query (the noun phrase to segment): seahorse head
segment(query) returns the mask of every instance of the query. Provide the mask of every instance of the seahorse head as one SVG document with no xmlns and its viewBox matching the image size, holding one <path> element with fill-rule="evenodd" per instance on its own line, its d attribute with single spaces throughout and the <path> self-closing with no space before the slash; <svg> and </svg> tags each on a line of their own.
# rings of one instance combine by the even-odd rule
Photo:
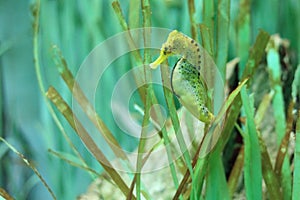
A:
<svg viewBox="0 0 300 200">
<path fill-rule="evenodd" d="M 198 66 L 200 58 L 199 49 L 198 44 L 192 39 L 181 33 L 176 30 L 173 30 L 169 35 L 166 42 L 163 44 L 160 52 L 160 56 L 152 63 L 151 62 L 150 67 L 154 69 L 171 55 L 179 55 L 183 58 L 188 60 L 189 62 L 195 66 Z"/>
</svg>

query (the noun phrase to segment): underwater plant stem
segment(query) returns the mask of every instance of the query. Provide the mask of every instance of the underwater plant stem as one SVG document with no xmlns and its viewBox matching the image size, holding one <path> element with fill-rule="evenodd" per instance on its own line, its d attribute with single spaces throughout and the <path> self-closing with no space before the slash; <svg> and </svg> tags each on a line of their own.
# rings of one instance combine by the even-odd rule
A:
<svg viewBox="0 0 300 200">
<path fill-rule="evenodd" d="M 33 6 L 32 9 L 32 13 L 34 18 L 33 25 L 33 55 L 35 70 L 39 88 L 42 95 L 45 103 L 49 111 L 49 112 L 58 128 L 70 146 L 73 151 L 79 159 L 80 159 L 84 166 L 88 166 L 84 160 L 79 152 L 65 131 L 62 124 L 61 123 L 52 107 L 48 100 L 46 96 L 46 92 L 43 79 L 42 77 L 39 56 L 39 27 L 40 13 L 40 9 L 41 5 L 40 4 L 40 0 L 36 0 L 36 2 Z"/>
<path fill-rule="evenodd" d="M 70 125 L 74 130 L 93 155 L 96 159 L 110 176 L 115 183 L 120 189 L 124 194 L 126 196 L 129 192 L 130 191 L 128 187 L 124 181 L 113 167 L 106 157 L 104 153 L 98 148 L 96 144 L 81 123 L 77 118 L 68 105 L 60 95 L 51 85 L 46 94 L 47 96 L 57 108 L 63 115 Z M 135 199 L 135 197 L 132 198 Z"/>
<path fill-rule="evenodd" d="M 251 47 L 248 60 L 247 61 L 246 66 L 241 79 L 242 80 L 248 77 L 252 76 L 262 58 L 264 53 L 265 53 L 265 49 L 269 40 L 270 36 L 268 33 L 261 29 L 257 37 L 256 38 L 254 45 Z M 252 80 L 250 78 L 250 83 L 248 84 L 250 84 Z"/>
<path fill-rule="evenodd" d="M 1 137 L 0 136 L 0 141 L 1 141 L 6 144 L 9 148 L 11 150 L 16 154 L 17 154 L 22 161 L 29 167 L 33 170 L 33 171 L 38 177 L 46 188 L 54 200 L 56 200 L 56 197 L 54 193 L 46 182 L 45 180 L 33 164 L 28 161 L 23 154 L 22 154 L 9 143 L 4 139 Z M 0 193 L 1 195 L 1 190 Z"/>
<path fill-rule="evenodd" d="M 293 187 L 292 198 L 293 200 L 297 200 L 299 198 L 300 194 L 300 110 L 298 110 L 297 117 L 296 125 L 295 142 L 295 148 L 294 152 L 295 156 L 294 161 L 294 166 L 293 183 Z"/>
<path fill-rule="evenodd" d="M 274 170 L 277 175 L 280 175 L 282 171 L 282 167 L 288 150 L 288 146 L 291 132 L 292 132 L 293 128 L 293 115 L 294 103 L 295 102 L 291 101 L 288 108 L 287 117 L 286 131 L 284 136 L 281 141 L 277 154 Z"/>
<path fill-rule="evenodd" d="M 226 66 L 228 54 L 229 40 L 229 32 L 230 12 L 230 0 L 218 0 L 218 9 L 217 22 L 216 43 L 216 55 L 215 61 L 216 59 L 216 64 L 220 72 L 223 79 L 224 80 L 225 80 L 226 74 Z"/>
<path fill-rule="evenodd" d="M 253 98 L 249 97 L 247 88 L 243 88 L 241 91 L 241 96 L 243 105 L 243 109 L 245 112 L 246 120 L 245 129 L 245 133 L 243 139 L 245 148 L 244 153 L 244 175 L 245 183 L 246 199 L 262 199 L 262 164 L 260 148 L 259 140 L 254 118 L 254 103 Z"/>
<path fill-rule="evenodd" d="M 136 180 L 136 194 L 137 200 L 141 200 L 141 179 L 143 163 L 143 156 L 144 154 L 148 131 L 149 131 L 147 127 L 149 125 L 150 121 L 150 109 L 152 105 L 153 101 L 152 100 L 152 95 L 154 95 L 152 86 L 149 84 L 147 84 L 144 88 L 146 98 L 144 103 L 145 109 L 142 125 L 142 129 L 139 143 L 138 148 L 138 152 L 136 168 L 136 172 L 135 176 Z M 142 13 L 143 17 L 143 27 L 151 26 L 150 9 L 149 1 L 147 0 L 141 0 Z M 151 59 L 151 57 L 148 49 L 145 49 L 144 52 L 143 66 L 144 70 L 144 80 L 148 83 L 149 83 L 151 79 L 151 74 L 149 69 L 145 65 L 145 63 L 149 63 Z M 144 29 L 143 32 L 144 45 L 147 46 L 150 44 L 151 33 L 149 30 L 151 29 Z"/>
<path fill-rule="evenodd" d="M 123 14 L 119 1 L 118 2 L 117 0 L 112 2 L 112 6 L 116 15 L 123 30 L 124 31 L 127 33 L 127 38 L 128 44 L 130 47 L 130 49 L 137 49 L 132 35 L 130 31 L 130 28 L 127 23 Z M 143 60 L 141 55 L 140 55 L 139 51 L 135 50 L 131 52 L 135 61 L 136 61 L 137 65 L 141 65 L 143 64 Z M 139 87 L 138 90 L 139 93 L 142 101 L 144 104 L 145 106 L 145 92 L 146 92 L 144 87 Z M 144 85 L 141 83 L 145 83 L 144 77 L 142 76 L 135 75 L 134 78 L 137 85 Z"/>
<path fill-rule="evenodd" d="M 216 56 L 215 55 L 214 49 L 215 51 L 215 43 L 214 45 L 215 37 L 215 20 L 216 22 L 215 8 L 214 1 L 213 0 L 211 1 L 203 1 L 203 26 L 205 26 L 207 30 L 210 34 L 210 37 L 206 37 L 206 40 L 210 40 L 211 47 L 211 51 L 203 45 L 212 57 Z M 203 33 L 201 33 L 202 35 L 202 41 L 203 39 Z"/>
<path fill-rule="evenodd" d="M 260 148 L 262 163 L 262 172 L 263 178 L 264 180 L 270 196 L 270 199 L 278 200 L 283 199 L 282 190 L 279 188 L 281 188 L 280 183 L 280 177 L 276 175 L 275 170 L 274 172 L 273 168 L 269 154 L 267 150 L 267 148 L 261 136 L 259 136 L 259 140 Z"/>
<path fill-rule="evenodd" d="M 149 84 L 148 87 L 146 89 L 146 96 L 145 113 L 143 118 L 141 135 L 140 138 L 138 148 L 138 152 L 136 168 L 136 175 L 135 173 L 136 179 L 136 194 L 137 200 L 140 200 L 141 198 L 141 176 L 143 164 L 143 157 L 145 149 L 145 145 L 146 143 L 148 130 L 147 127 L 149 125 L 150 119 L 150 109 L 149 109 L 151 106 L 150 90 Z"/>
<path fill-rule="evenodd" d="M 75 79 L 68 67 L 66 61 L 61 54 L 61 53 L 57 46 L 53 46 L 53 59 L 60 74 L 63 79 L 74 97 L 82 108 L 85 113 L 91 121 L 103 136 L 107 143 L 111 148 L 116 156 L 122 159 L 123 160 L 127 160 L 128 162 L 128 159 L 126 155 L 122 150 L 122 149 L 120 145 L 108 128 L 103 121 L 96 112 L 95 110 L 85 95 L 78 83 Z"/>
<path fill-rule="evenodd" d="M 194 40 L 198 42 L 197 29 L 197 25 L 194 18 L 195 10 L 195 4 L 194 0 L 188 0 L 188 7 L 189 13 L 189 17 L 191 28 L 191 35 Z"/>
<path fill-rule="evenodd" d="M 102 175 L 93 169 L 87 166 L 82 165 L 70 159 L 58 152 L 51 149 L 49 149 L 48 152 L 52 154 L 69 164 L 75 167 L 80 168 L 89 172 L 93 174 L 94 175 L 93 178 L 96 179 L 96 178 L 101 176 Z"/>
<path fill-rule="evenodd" d="M 242 172 L 244 163 L 244 146 L 242 146 L 235 161 L 232 169 L 228 179 L 228 188 L 230 197 L 232 198 L 234 193 L 236 189 L 238 184 L 239 178 Z"/>
<path fill-rule="evenodd" d="M 236 32 L 237 36 L 237 45 L 236 50 L 237 48 L 238 57 L 240 58 L 238 74 L 240 78 L 243 72 L 249 55 L 250 41 L 250 35 L 251 31 L 250 24 L 250 12 L 251 0 L 243 0 L 241 1 L 240 2 L 240 7 L 238 15 Z"/>
<path fill-rule="evenodd" d="M 114 8 L 115 14 L 116 14 L 120 24 L 123 30 L 123 31 L 127 31 L 128 35 L 128 42 L 130 46 L 133 49 L 137 49 L 135 48 L 136 46 L 132 36 L 130 32 L 130 28 L 127 23 L 123 14 L 119 1 L 113 1 L 112 4 L 113 10 Z M 133 53 L 135 60 L 139 63 L 137 64 L 142 64 L 143 62 L 143 60 L 139 52 L 138 51 L 134 51 L 131 53 Z"/>
</svg>

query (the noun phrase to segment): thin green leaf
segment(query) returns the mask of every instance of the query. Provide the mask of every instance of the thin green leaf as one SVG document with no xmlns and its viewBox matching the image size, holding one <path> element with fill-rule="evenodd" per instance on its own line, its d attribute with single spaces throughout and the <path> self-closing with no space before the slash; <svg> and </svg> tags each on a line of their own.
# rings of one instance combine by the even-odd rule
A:
<svg viewBox="0 0 300 200">
<path fill-rule="evenodd" d="M 205 32 L 202 32 L 201 30 L 202 41 L 203 42 L 202 44 L 212 57 L 216 56 L 215 55 L 214 46 L 215 36 L 215 19 L 216 15 L 215 14 L 215 10 L 214 1 L 203 1 L 203 26 L 201 27 L 205 26 Z M 211 37 L 203 37 L 205 34 L 206 36 L 208 31 L 210 36 Z M 208 43 L 211 48 L 206 48 L 208 45 Z M 208 41 L 204 43 L 203 40 Z M 203 28 L 200 29 L 202 30 Z M 206 46 L 204 45 L 207 44 Z"/>
<path fill-rule="evenodd" d="M 204 180 L 208 167 L 208 157 L 211 155 L 207 155 L 209 156 L 203 158 L 199 158 L 199 159 L 194 168 L 195 174 L 194 179 L 195 179 L 192 190 L 196 193 L 196 197 L 200 198 L 202 193 Z"/>
<path fill-rule="evenodd" d="M 41 181 L 52 197 L 52 198 L 56 200 L 56 197 L 54 193 L 46 182 L 45 180 L 34 165 L 29 162 L 22 153 L 21 153 L 16 149 L 9 143 L 4 139 L 5 138 L 0 137 L 0 141 L 1 141 L 6 144 L 9 148 L 11 150 L 16 154 L 17 154 L 22 161 L 30 168 L 33 170 L 33 171 L 38 177 Z"/>
<path fill-rule="evenodd" d="M 83 164 L 83 165 L 87 166 L 87 165 L 79 152 L 76 147 L 67 134 L 62 124 L 58 118 L 58 117 L 51 105 L 46 96 L 46 92 L 44 82 L 41 71 L 39 48 L 40 47 L 39 38 L 40 14 L 41 5 L 40 4 L 40 0 L 36 0 L 36 1 L 32 8 L 32 14 L 34 18 L 33 25 L 33 55 L 35 71 L 38 83 L 39 88 L 47 107 L 55 123 L 65 139 L 66 140 L 73 151 Z"/>
<path fill-rule="evenodd" d="M 228 179 L 228 188 L 230 197 L 232 198 L 234 193 L 236 190 L 240 176 L 242 172 L 244 163 L 244 146 L 242 146 L 236 159 L 232 169 L 230 175 Z"/>
<path fill-rule="evenodd" d="M 114 136 L 110 131 L 104 122 L 99 116 L 87 98 L 79 85 L 72 74 L 67 65 L 66 61 L 62 55 L 58 47 L 57 46 L 53 46 L 52 48 L 53 58 L 54 61 L 56 66 L 57 67 L 60 74 L 63 79 L 76 100 L 83 109 L 85 113 L 91 121 L 103 136 L 107 143 L 111 148 L 114 152 L 116 156 L 124 160 L 128 160 L 127 156 L 126 155 L 122 150 L 121 146 L 120 145 Z"/>
<path fill-rule="evenodd" d="M 211 30 L 204 24 L 200 24 L 200 29 L 202 44 L 204 48 L 210 57 L 211 56 L 213 59 L 213 53 L 214 51 L 213 46 L 213 42 L 212 40 L 213 36 Z M 210 67 L 203 67 L 203 75 L 204 73 L 207 81 L 207 85 L 213 85 L 215 84 L 215 80 L 216 72 L 213 70 L 216 68 Z"/>
<path fill-rule="evenodd" d="M 295 153 L 294 161 L 294 165 L 293 182 L 293 189 L 292 198 L 293 200 L 297 200 L 299 198 L 300 194 L 300 111 L 298 111 L 298 116 L 296 124 L 296 139 L 295 148 L 294 155 Z"/>
<path fill-rule="evenodd" d="M 298 94 L 300 97 L 300 90 L 299 92 L 300 84 L 300 63 L 297 67 L 296 71 L 295 72 L 294 78 L 292 86 L 292 93 L 293 101 L 297 101 L 296 100 Z"/>
<path fill-rule="evenodd" d="M 272 91 L 267 94 L 265 95 L 264 96 L 256 112 L 255 119 L 255 121 L 258 127 L 261 125 L 262 121 L 266 116 L 265 115 L 268 108 L 274 95 L 274 92 Z"/>
<path fill-rule="evenodd" d="M 284 108 L 284 102 L 283 95 L 280 78 L 281 74 L 280 71 L 280 60 L 278 52 L 274 49 L 273 48 L 268 51 L 267 58 L 268 68 L 269 66 L 271 76 L 272 88 L 274 90 L 275 94 L 273 100 L 273 108 L 276 122 L 275 125 L 276 132 L 278 137 L 277 138 L 278 144 L 279 144 L 284 136 L 285 131 L 286 127 L 285 113 Z"/>
<path fill-rule="evenodd" d="M 93 169 L 89 167 L 82 165 L 80 160 L 78 160 L 78 158 L 73 156 L 73 155 L 68 154 L 63 152 L 57 152 L 53 150 L 49 149 L 48 151 L 52 154 L 56 156 L 62 160 L 73 166 L 80 168 L 89 172 L 92 173 L 94 179 L 95 179 L 101 175 Z"/>
<path fill-rule="evenodd" d="M 278 177 L 273 169 L 273 168 L 269 154 L 267 150 L 267 148 L 262 138 L 259 136 L 260 147 L 262 163 L 262 173 L 266 186 L 268 190 L 269 196 L 270 194 L 270 199 L 279 200 L 283 198 L 282 196 L 282 192 L 280 188 L 280 184 L 279 177 Z"/>
<path fill-rule="evenodd" d="M 196 22 L 194 18 L 195 10 L 195 4 L 194 0 L 188 0 L 188 7 L 189 13 L 189 17 L 191 28 L 191 35 L 194 40 L 198 41 L 197 32 L 197 27 Z"/>
<path fill-rule="evenodd" d="M 97 160 L 110 176 L 112 179 L 120 189 L 125 195 L 126 196 L 129 192 L 130 191 L 128 187 L 118 173 L 112 166 L 108 160 L 105 155 L 97 146 L 89 134 L 74 114 L 70 108 L 67 104 L 53 87 L 50 87 L 47 92 L 46 94 L 47 96 L 63 115 L 71 126 L 76 132 L 86 146 Z"/>
<path fill-rule="evenodd" d="M 266 47 L 270 37 L 270 35 L 266 32 L 262 30 L 261 29 L 257 37 L 253 46 L 250 50 L 250 54 L 244 71 L 242 76 L 242 80 L 247 77 L 252 76 L 263 56 L 265 52 Z"/>
<path fill-rule="evenodd" d="M 210 156 L 209 160 L 208 171 L 206 182 L 206 198 L 209 199 L 219 199 L 228 200 L 230 199 L 229 195 L 229 191 L 225 175 L 224 167 L 222 161 L 221 153 L 216 151 L 214 151 Z"/>
<path fill-rule="evenodd" d="M 288 109 L 287 116 L 287 124 L 285 134 L 280 144 L 277 154 L 275 165 L 274 169 L 277 175 L 278 174 L 280 176 L 282 169 L 283 164 L 288 150 L 290 135 L 293 129 L 293 115 L 294 103 L 295 102 L 291 101 Z"/>
<path fill-rule="evenodd" d="M 230 12 L 230 0 L 218 0 L 218 10 L 217 23 L 218 23 L 217 27 L 217 31 L 216 46 L 217 46 L 216 51 L 216 64 L 220 72 L 223 79 L 224 80 L 225 80 L 226 74 L 226 66 L 228 54 L 229 36 L 229 32 Z"/>
<path fill-rule="evenodd" d="M 146 136 L 147 136 L 148 131 L 147 126 L 149 125 L 150 121 L 150 108 L 152 104 L 151 101 L 151 92 L 152 88 L 148 85 L 147 89 L 146 90 L 146 98 L 145 111 L 143 120 L 142 124 L 142 128 L 141 135 L 138 147 L 138 153 L 136 167 L 136 194 L 137 200 L 140 200 L 141 198 L 141 172 L 143 165 L 143 156 L 145 152 L 145 146 L 147 138 Z"/>
<path fill-rule="evenodd" d="M 150 121 L 150 109 L 153 103 L 152 98 L 153 100 L 153 90 L 152 86 L 148 84 L 146 88 L 146 92 L 145 94 L 146 98 L 145 105 L 145 110 L 142 124 L 142 128 L 141 135 L 138 147 L 138 152 L 136 170 L 136 196 L 138 200 L 141 199 L 141 172 L 143 165 L 143 157 L 145 149 L 145 145 L 146 143 L 148 130 L 146 127 L 149 125 Z M 150 9 L 150 5 L 148 0 L 142 0 L 141 2 L 143 18 L 143 26 L 146 27 L 150 27 L 151 25 Z M 145 46 L 149 46 L 150 42 L 150 34 L 149 29 L 144 29 L 143 38 L 144 36 L 144 44 Z M 151 79 L 151 74 L 150 70 L 148 66 L 144 65 L 144 79 L 145 79 L 147 83 L 149 83 Z M 144 52 L 144 58 L 143 63 L 150 63 L 151 59 L 151 57 L 149 53 L 149 49 L 145 49 Z"/>
<path fill-rule="evenodd" d="M 140 14 L 141 0 L 133 0 L 129 1 L 129 10 L 128 15 L 129 15 L 128 19 L 128 23 L 131 28 L 139 28 L 140 26 Z"/>
<path fill-rule="evenodd" d="M 279 178 L 273 169 L 269 153 L 268 153 L 266 145 L 261 136 L 260 132 L 258 132 L 258 136 L 259 138 L 261 155 L 262 163 L 262 174 L 267 188 L 271 199 L 278 199 L 278 200 L 282 199 L 282 193 L 280 187 L 280 183 Z M 258 108 L 255 117 L 255 122 L 257 125 L 259 128 L 263 118 L 265 117 L 266 111 L 270 104 L 273 96 L 274 96 L 274 94 L 271 90 L 271 92 L 265 95 Z"/>
<path fill-rule="evenodd" d="M 120 5 L 119 1 L 113 1 L 112 4 L 112 6 L 116 15 L 123 30 L 124 31 L 128 31 L 128 42 L 131 47 L 133 47 L 130 49 L 136 49 L 135 46 L 136 46 L 132 36 L 130 32 L 130 28 L 127 23 L 126 21 Z M 133 51 L 133 55 L 135 59 L 138 64 L 142 64 L 142 58 L 139 52 L 137 51 Z"/>
<path fill-rule="evenodd" d="M 125 31 L 126 31 L 128 40 L 127 40 L 129 45 L 131 48 L 129 49 L 137 49 L 132 35 L 130 31 L 130 27 L 128 25 L 126 21 L 120 5 L 119 1 L 113 1 L 112 4 L 112 6 L 120 24 L 124 32 Z M 139 65 L 143 64 L 143 60 L 141 55 L 138 50 L 137 52 L 136 50 L 131 52 L 135 61 L 137 65 Z M 136 84 L 139 85 L 143 85 L 145 82 L 143 78 L 145 78 L 142 76 L 136 75 L 134 76 Z M 140 94 L 140 96 L 144 104 L 145 104 L 145 92 L 146 92 L 144 87 L 139 87 L 138 90 Z M 146 21 L 148 20 L 147 18 Z"/>
<path fill-rule="evenodd" d="M 286 131 L 286 126 L 285 105 L 282 88 L 281 83 L 281 70 L 279 54 L 278 49 L 277 51 L 273 40 L 270 40 L 270 44 L 271 48 L 268 50 L 267 57 L 267 61 L 269 69 L 272 86 L 272 88 L 275 92 L 272 104 L 274 113 L 275 121 L 275 129 L 277 137 L 277 144 L 279 145 L 283 139 Z M 286 156 L 283 161 L 281 172 L 281 181 L 284 195 L 284 199 L 291 199 L 291 174 L 289 164 L 289 160 Z"/>
<path fill-rule="evenodd" d="M 245 68 L 246 63 L 249 55 L 250 41 L 250 36 L 251 32 L 250 27 L 250 11 L 251 1 L 249 0 L 241 0 L 240 3 L 239 15 L 237 21 L 237 35 L 238 39 L 237 44 L 237 52 L 239 59 L 240 57 L 239 68 L 239 76 L 240 78 Z"/>
<path fill-rule="evenodd" d="M 245 176 L 245 183 L 246 195 L 247 199 L 262 199 L 262 177 L 261 158 L 260 149 L 257 131 L 256 130 L 256 126 L 254 120 L 254 111 L 253 102 L 248 96 L 246 89 L 241 89 L 241 96 L 243 103 L 243 108 L 244 108 L 247 120 L 245 129 L 246 128 L 244 140 L 245 150 L 245 158 L 244 162 Z"/>
</svg>

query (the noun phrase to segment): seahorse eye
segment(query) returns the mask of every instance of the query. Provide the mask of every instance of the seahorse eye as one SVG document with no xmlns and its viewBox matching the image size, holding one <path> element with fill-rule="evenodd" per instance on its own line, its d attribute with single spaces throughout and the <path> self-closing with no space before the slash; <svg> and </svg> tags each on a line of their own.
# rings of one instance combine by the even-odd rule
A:
<svg viewBox="0 0 300 200">
<path fill-rule="evenodd" d="M 166 46 L 167 47 L 163 47 L 163 54 L 166 55 L 171 53 L 171 48 Z"/>
</svg>

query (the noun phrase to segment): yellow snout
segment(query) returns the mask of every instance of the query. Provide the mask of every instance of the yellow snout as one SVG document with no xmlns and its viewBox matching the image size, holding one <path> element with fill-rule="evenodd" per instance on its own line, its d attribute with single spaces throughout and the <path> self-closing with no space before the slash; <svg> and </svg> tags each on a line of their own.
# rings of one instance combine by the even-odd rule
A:
<svg viewBox="0 0 300 200">
<path fill-rule="evenodd" d="M 170 54 L 165 54 L 167 53 L 163 50 L 161 50 L 160 55 L 155 61 L 150 64 L 150 66 L 152 69 L 156 69 L 158 66 L 159 65 L 167 59 Z"/>
</svg>

